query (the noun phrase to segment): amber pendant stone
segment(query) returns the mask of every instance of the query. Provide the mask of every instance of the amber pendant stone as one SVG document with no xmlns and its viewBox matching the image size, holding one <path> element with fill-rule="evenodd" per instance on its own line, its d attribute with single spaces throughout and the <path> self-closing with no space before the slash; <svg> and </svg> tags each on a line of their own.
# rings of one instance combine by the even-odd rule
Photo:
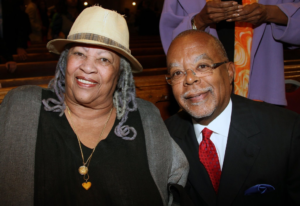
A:
<svg viewBox="0 0 300 206">
<path fill-rule="evenodd" d="M 82 182 L 82 187 L 87 190 L 91 187 L 91 182 L 84 182 L 83 184 Z"/>
<path fill-rule="evenodd" d="M 85 166 L 80 166 L 78 171 L 80 171 L 78 172 L 82 175 L 86 175 L 88 172 L 88 168 Z"/>
</svg>

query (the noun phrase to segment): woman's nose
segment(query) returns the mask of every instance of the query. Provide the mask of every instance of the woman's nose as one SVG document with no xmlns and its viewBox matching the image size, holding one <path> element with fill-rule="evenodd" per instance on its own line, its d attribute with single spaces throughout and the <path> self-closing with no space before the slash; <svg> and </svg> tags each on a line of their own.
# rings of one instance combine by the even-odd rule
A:
<svg viewBox="0 0 300 206">
<path fill-rule="evenodd" d="M 81 70 L 82 70 L 86 73 L 96 73 L 97 71 L 97 69 L 95 65 L 95 60 L 92 58 L 86 57 L 83 61 L 81 65 Z"/>
</svg>

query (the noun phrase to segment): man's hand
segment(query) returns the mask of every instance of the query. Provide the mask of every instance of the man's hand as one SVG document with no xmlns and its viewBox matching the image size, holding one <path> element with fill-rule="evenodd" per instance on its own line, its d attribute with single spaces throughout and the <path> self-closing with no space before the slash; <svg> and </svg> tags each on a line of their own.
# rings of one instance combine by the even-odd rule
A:
<svg viewBox="0 0 300 206">
<path fill-rule="evenodd" d="M 12 73 L 16 70 L 17 66 L 17 63 L 13 61 L 10 61 L 5 64 L 7 70 L 11 73 Z"/>
<path fill-rule="evenodd" d="M 234 1 L 228 1 L 224 2 L 218 1 L 210 1 L 208 2 L 207 2 L 203 9 L 194 17 L 194 21 L 197 28 L 197 29 L 201 30 L 205 30 L 206 27 L 212 24 L 214 24 L 220 22 L 220 21 L 235 18 L 242 10 L 243 6 Z"/>
<path fill-rule="evenodd" d="M 17 48 L 17 54 L 19 59 L 24 61 L 25 60 L 27 59 L 27 51 L 26 53 L 25 49 L 21 48 Z"/>
</svg>

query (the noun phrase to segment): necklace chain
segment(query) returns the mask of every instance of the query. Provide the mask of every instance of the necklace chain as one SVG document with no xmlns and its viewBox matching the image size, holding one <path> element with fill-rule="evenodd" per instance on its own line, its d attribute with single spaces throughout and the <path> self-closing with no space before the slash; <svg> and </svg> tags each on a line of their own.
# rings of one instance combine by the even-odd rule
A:
<svg viewBox="0 0 300 206">
<path fill-rule="evenodd" d="M 70 117 L 70 124 L 73 129 L 78 141 L 79 146 L 83 163 L 83 165 L 79 167 L 79 173 L 84 176 L 83 178 L 86 182 L 81 185 L 87 190 L 91 187 L 91 183 L 89 182 L 88 181 L 89 177 L 88 173 L 88 169 L 93 153 L 94 153 L 97 146 L 101 140 L 101 138 L 105 129 L 110 118 L 112 113 L 113 107 L 111 109 L 109 113 L 109 115 L 101 132 L 99 138 L 99 140 L 94 148 L 92 152 L 86 161 L 85 163 L 84 159 L 84 155 L 82 149 L 81 142 L 77 134 L 75 127 L 72 123 L 72 115 L 70 110 L 68 106 L 65 103 L 66 107 L 66 108 Z"/>
</svg>

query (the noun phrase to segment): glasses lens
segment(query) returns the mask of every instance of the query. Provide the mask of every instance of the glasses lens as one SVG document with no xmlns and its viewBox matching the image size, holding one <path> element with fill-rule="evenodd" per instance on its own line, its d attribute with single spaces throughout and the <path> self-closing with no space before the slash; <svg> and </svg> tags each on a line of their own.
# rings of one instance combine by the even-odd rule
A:
<svg viewBox="0 0 300 206">
<path fill-rule="evenodd" d="M 172 82 L 171 77 L 166 75 L 165 77 L 168 84 L 172 85 Z"/>
<path fill-rule="evenodd" d="M 166 81 L 167 79 L 168 84 L 172 85 L 183 82 L 188 74 L 188 70 L 190 70 L 190 71 L 194 76 L 202 78 L 200 77 L 203 77 L 208 76 L 213 74 L 213 70 L 221 65 L 225 63 L 227 63 L 227 61 L 219 63 L 218 63 L 211 65 L 213 66 L 206 64 L 201 64 L 194 70 L 189 69 L 185 71 L 176 71 L 174 72 L 170 75 L 166 76 Z"/>
<path fill-rule="evenodd" d="M 199 78 L 200 77 L 206 76 L 213 73 L 212 69 L 213 71 L 213 69 L 211 65 L 207 64 L 206 64 L 202 63 L 204 64 L 199 64 L 196 69 L 195 72 L 196 70 L 196 74 Z"/>
<path fill-rule="evenodd" d="M 202 71 L 201 72 L 197 70 L 196 71 L 196 76 L 199 77 L 203 77 L 211 75 L 213 72 L 213 71 L 211 68 L 210 70 Z"/>
</svg>

